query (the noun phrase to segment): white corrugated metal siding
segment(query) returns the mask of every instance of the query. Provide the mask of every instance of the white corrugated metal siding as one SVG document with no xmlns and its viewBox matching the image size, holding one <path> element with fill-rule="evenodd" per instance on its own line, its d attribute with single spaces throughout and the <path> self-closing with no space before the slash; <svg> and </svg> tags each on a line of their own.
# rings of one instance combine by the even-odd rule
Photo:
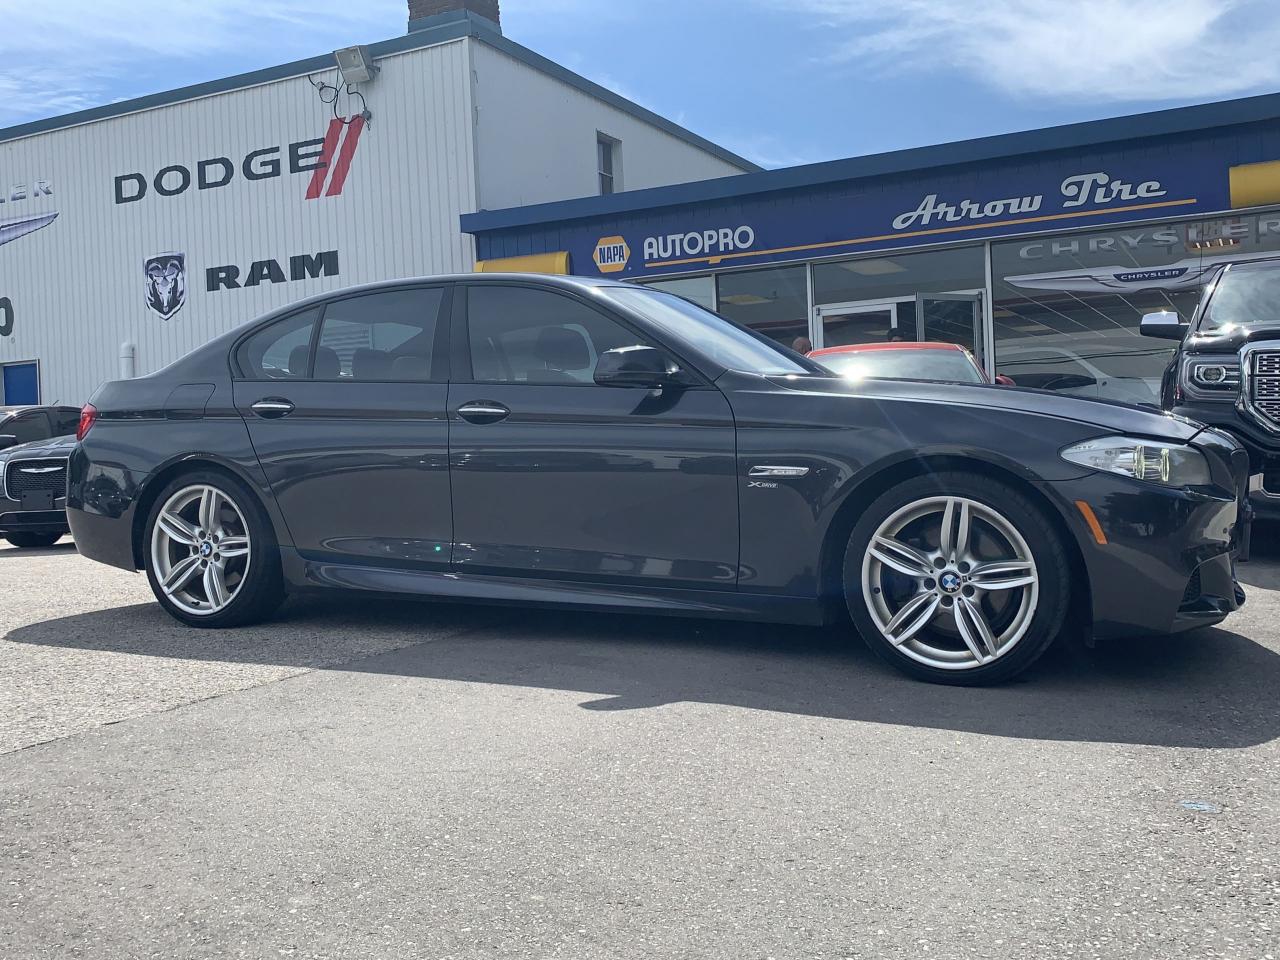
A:
<svg viewBox="0 0 1280 960">
<path fill-rule="evenodd" d="M 0 245 L 0 295 L 13 303 L 14 329 L 0 340 L 0 363 L 39 359 L 43 402 L 82 403 L 102 380 L 116 378 L 120 343 L 138 344 L 138 374 L 153 371 L 211 338 L 272 308 L 332 288 L 373 280 L 470 269 L 472 241 L 459 233 L 458 216 L 475 209 L 476 184 L 468 39 L 383 58 L 381 75 L 365 88 L 373 123 L 360 136 L 342 195 L 305 199 L 311 172 L 289 173 L 289 144 L 324 137 L 333 113 L 303 76 L 0 143 L 0 232 L 5 221 L 57 211 L 52 224 Z M 245 275 L 253 261 L 275 259 L 288 275 L 290 256 L 338 250 L 340 275 L 207 292 L 205 269 L 235 263 Z M 168 321 L 144 305 L 144 260 L 169 251 L 187 255 L 187 301 Z M 115 177 L 140 172 L 151 182 L 159 170 L 175 163 L 192 170 L 193 186 L 177 196 L 158 196 L 153 185 L 138 202 L 115 203 Z M 243 177 L 240 164 L 253 150 L 279 146 L 283 170 L 279 177 L 252 181 Z M 222 188 L 198 190 L 194 182 L 197 161 L 224 156 L 236 165 L 234 180 Z M 53 195 L 31 196 L 37 179 L 49 183 Z M 15 184 L 25 184 L 26 199 L 12 199 Z"/>
</svg>

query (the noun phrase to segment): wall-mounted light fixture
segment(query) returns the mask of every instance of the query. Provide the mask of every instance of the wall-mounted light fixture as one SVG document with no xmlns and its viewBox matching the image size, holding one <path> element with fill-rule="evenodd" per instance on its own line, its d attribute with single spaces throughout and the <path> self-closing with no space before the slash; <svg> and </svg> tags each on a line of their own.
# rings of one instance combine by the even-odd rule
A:
<svg viewBox="0 0 1280 960">
<path fill-rule="evenodd" d="M 335 61 L 345 83 L 352 84 L 364 83 L 373 80 L 380 68 L 374 63 L 368 52 L 367 47 L 359 45 L 338 50 L 334 52 Z"/>
</svg>

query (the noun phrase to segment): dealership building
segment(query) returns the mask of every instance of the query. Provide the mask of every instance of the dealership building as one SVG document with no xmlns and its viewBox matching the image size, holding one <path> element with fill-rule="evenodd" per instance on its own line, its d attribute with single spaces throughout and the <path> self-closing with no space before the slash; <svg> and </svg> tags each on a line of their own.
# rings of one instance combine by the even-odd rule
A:
<svg viewBox="0 0 1280 960">
<path fill-rule="evenodd" d="M 153 371 L 222 332 L 295 299 L 360 282 L 473 269 L 474 243 L 458 226 L 461 214 L 756 171 L 760 168 L 509 40 L 501 33 L 498 0 L 410 0 L 407 35 L 384 42 L 0 131 L 0 403 L 81 403 L 106 379 Z"/>
<path fill-rule="evenodd" d="M 945 340 L 967 345 L 987 368 L 1028 386 L 1143 403 L 1154 402 L 1171 345 L 1137 335 L 1141 314 L 1166 307 L 1188 316 L 1207 273 L 1220 262 L 1280 253 L 1280 94 L 767 171 L 514 43 L 501 32 L 498 0 L 409 0 L 409 31 L 392 40 L 0 131 L 0 403 L 81 403 L 104 379 L 150 373 L 227 329 L 302 297 L 361 282 L 476 269 L 522 269 L 610 277 L 674 290 L 790 346 L 805 338 L 816 347 L 890 340 Z"/>
<path fill-rule="evenodd" d="M 1207 274 L 1219 262 L 1280 254 L 1280 96 L 1270 95 L 719 179 L 468 215 L 461 218 L 487 268 L 558 262 L 574 273 L 630 280 L 678 292 L 790 346 L 805 337 L 816 347 L 894 340 L 946 340 L 969 346 L 991 373 L 1007 374 L 1021 385 L 1141 403 L 1154 403 L 1172 345 L 1138 336 L 1139 319 L 1144 312 L 1170 308 L 1188 318 Z"/>
</svg>

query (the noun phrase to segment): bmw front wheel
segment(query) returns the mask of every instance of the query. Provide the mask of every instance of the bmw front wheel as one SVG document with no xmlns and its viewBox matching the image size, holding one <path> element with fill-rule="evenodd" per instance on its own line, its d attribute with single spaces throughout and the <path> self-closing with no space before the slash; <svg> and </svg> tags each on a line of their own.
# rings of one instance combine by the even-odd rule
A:
<svg viewBox="0 0 1280 960">
<path fill-rule="evenodd" d="M 148 579 L 158 600 L 172 616 L 189 625 L 201 627 L 231 627 L 259 621 L 271 613 L 283 597 L 278 552 L 269 521 L 251 493 L 243 485 L 217 472 L 199 472 L 182 476 L 168 485 L 157 499 L 148 519 L 145 562 Z"/>
<path fill-rule="evenodd" d="M 844 571 L 846 601 L 856 626 L 876 654 L 911 675 L 934 682 L 967 685 L 999 682 L 1022 672 L 1044 652 L 1061 630 L 1069 598 L 1070 568 L 1058 534 L 1039 508 L 1017 491 L 974 474 L 944 473 L 913 479 L 879 497 L 864 514 L 851 535 Z"/>
</svg>

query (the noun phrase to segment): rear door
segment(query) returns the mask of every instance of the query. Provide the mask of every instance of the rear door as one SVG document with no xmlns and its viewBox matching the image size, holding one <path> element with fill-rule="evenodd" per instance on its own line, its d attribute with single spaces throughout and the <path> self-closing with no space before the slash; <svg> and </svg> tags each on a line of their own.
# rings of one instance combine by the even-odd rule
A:
<svg viewBox="0 0 1280 960">
<path fill-rule="evenodd" d="M 453 559 L 458 571 L 683 588 L 734 588 L 738 564 L 738 516 L 734 420 L 726 398 L 710 384 L 659 390 L 598 386 L 593 378 L 597 357 L 606 350 L 639 344 L 658 346 L 620 317 L 558 290 L 487 282 L 465 287 L 466 310 L 458 309 L 454 332 L 454 375 L 449 400 L 455 539 Z"/>
<path fill-rule="evenodd" d="M 447 568 L 452 534 L 448 466 L 447 381 L 448 377 L 447 314 L 451 293 L 447 285 L 385 289 L 348 296 L 282 320 L 242 341 L 237 350 L 236 406 L 247 423 L 258 456 L 297 549 L 307 558 L 422 568 Z"/>
</svg>

